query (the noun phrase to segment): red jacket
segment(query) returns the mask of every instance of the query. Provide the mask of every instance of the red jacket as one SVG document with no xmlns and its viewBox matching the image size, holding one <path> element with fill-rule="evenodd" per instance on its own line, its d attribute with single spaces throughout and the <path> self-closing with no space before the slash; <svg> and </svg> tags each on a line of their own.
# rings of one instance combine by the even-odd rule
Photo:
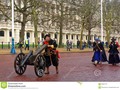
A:
<svg viewBox="0 0 120 90">
<path fill-rule="evenodd" d="M 59 59 L 60 57 L 60 55 L 58 50 L 54 50 L 58 57 Z M 44 40 L 43 44 L 49 45 L 49 42 L 45 41 Z"/>
</svg>

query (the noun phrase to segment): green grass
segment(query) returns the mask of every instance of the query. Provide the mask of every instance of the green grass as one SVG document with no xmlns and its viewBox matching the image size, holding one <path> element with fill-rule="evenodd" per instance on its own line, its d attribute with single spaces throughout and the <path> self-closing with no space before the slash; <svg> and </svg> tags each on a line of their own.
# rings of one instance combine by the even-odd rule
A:
<svg viewBox="0 0 120 90">
<path fill-rule="evenodd" d="M 8 48 L 8 44 L 3 44 L 3 48 Z M 0 48 L 2 48 L 2 44 L 0 44 Z"/>
<path fill-rule="evenodd" d="M 3 44 L 3 48 L 6 49 L 8 49 L 9 45 L 8 47 L 8 44 Z M 34 47 L 33 46 L 33 45 L 34 44 L 30 44 L 30 48 L 33 48 L 35 47 L 35 44 Z M 15 44 L 15 48 L 18 48 L 19 45 Z M 0 44 L 0 49 L 2 49 L 2 44 Z M 25 47 L 25 45 L 22 46 Z M 11 48 L 11 43 L 10 46 Z"/>
</svg>

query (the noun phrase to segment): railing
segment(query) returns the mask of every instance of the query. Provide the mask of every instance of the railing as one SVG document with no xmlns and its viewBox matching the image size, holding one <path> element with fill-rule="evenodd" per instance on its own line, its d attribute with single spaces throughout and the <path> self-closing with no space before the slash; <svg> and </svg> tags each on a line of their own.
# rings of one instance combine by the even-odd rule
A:
<svg viewBox="0 0 120 90">
<path fill-rule="evenodd" d="M 0 49 L 10 49 L 12 44 L 11 42 L 0 42 Z M 31 48 L 35 48 L 35 43 L 33 42 L 34 43 L 30 43 L 29 47 Z M 19 48 L 19 43 L 15 42 L 15 48 Z M 22 46 L 25 47 L 25 44 Z"/>
<path fill-rule="evenodd" d="M 4 48 L 10 49 L 10 42 L 1 42 L 0 45 L 0 49 L 6 49 Z"/>
</svg>

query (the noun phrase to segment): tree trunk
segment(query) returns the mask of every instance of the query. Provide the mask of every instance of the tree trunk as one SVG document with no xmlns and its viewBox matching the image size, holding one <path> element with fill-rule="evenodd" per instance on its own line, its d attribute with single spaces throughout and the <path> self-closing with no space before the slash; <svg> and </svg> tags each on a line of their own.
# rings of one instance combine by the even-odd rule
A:
<svg viewBox="0 0 120 90">
<path fill-rule="evenodd" d="M 82 43 L 83 35 L 84 27 L 84 23 L 83 21 L 82 25 L 80 37 L 80 49 L 82 49 L 82 47 L 83 41 Z"/>
<path fill-rule="evenodd" d="M 37 28 L 38 18 L 37 13 L 34 7 L 33 8 L 33 18 L 34 26 L 34 30 L 35 42 L 35 46 L 37 50 L 38 44 L 38 32 Z M 37 5 L 36 4 L 36 2 L 34 2 L 34 6 Z"/>
<path fill-rule="evenodd" d="M 63 25 L 61 21 L 60 25 L 60 29 L 59 42 L 59 47 L 62 47 L 62 33 Z"/>
<path fill-rule="evenodd" d="M 88 27 L 88 35 L 87 46 L 89 46 L 88 43 L 91 39 L 91 22 L 89 22 Z"/>
<path fill-rule="evenodd" d="M 61 3 L 60 7 L 61 5 L 61 10 L 60 23 L 60 31 L 59 35 L 60 33 L 59 38 L 59 45 L 60 49 L 62 46 L 62 36 L 63 24 L 63 16 L 64 18 L 63 11 L 63 3 Z"/>
<path fill-rule="evenodd" d="M 91 39 L 91 29 L 89 29 L 88 32 L 88 41 L 92 40 Z"/>
<path fill-rule="evenodd" d="M 24 41 L 24 39 L 25 27 L 26 23 L 24 19 L 22 23 L 21 22 L 21 27 L 20 36 L 20 40 Z"/>
<path fill-rule="evenodd" d="M 108 43 L 109 45 L 110 43 L 110 34 L 108 30 L 106 30 L 106 39 Z"/>
<path fill-rule="evenodd" d="M 37 49 L 38 45 L 38 36 L 37 25 L 37 21 L 35 17 L 33 18 L 35 18 L 34 21 L 34 28 L 35 32 L 34 30 L 35 42 L 35 46 Z M 36 15 L 35 14 L 35 16 L 36 16 Z"/>
<path fill-rule="evenodd" d="M 110 43 L 110 26 L 108 26 L 109 24 L 107 22 L 106 27 L 106 39 L 108 43 L 109 45 Z"/>
<path fill-rule="evenodd" d="M 89 42 L 91 39 L 91 30 L 92 26 L 91 25 L 92 21 L 91 23 L 92 17 L 92 15 L 90 15 L 87 21 L 87 26 L 88 34 L 88 38 L 87 42 Z M 88 43 L 87 44 L 88 46 Z"/>
</svg>

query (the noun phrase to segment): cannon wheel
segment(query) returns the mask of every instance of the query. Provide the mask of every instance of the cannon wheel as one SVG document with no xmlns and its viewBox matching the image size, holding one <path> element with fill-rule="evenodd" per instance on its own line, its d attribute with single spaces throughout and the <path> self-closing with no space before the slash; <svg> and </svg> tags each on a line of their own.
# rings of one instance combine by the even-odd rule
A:
<svg viewBox="0 0 120 90">
<path fill-rule="evenodd" d="M 38 77 L 42 77 L 44 74 L 46 63 L 45 64 L 45 59 L 43 55 L 38 54 L 35 59 L 34 65 L 35 73 Z"/>
<path fill-rule="evenodd" d="M 15 72 L 19 75 L 21 75 L 25 72 L 27 65 L 20 66 L 20 65 L 22 61 L 25 57 L 25 54 L 23 53 L 21 53 L 17 55 L 14 62 L 14 66 Z"/>
</svg>

